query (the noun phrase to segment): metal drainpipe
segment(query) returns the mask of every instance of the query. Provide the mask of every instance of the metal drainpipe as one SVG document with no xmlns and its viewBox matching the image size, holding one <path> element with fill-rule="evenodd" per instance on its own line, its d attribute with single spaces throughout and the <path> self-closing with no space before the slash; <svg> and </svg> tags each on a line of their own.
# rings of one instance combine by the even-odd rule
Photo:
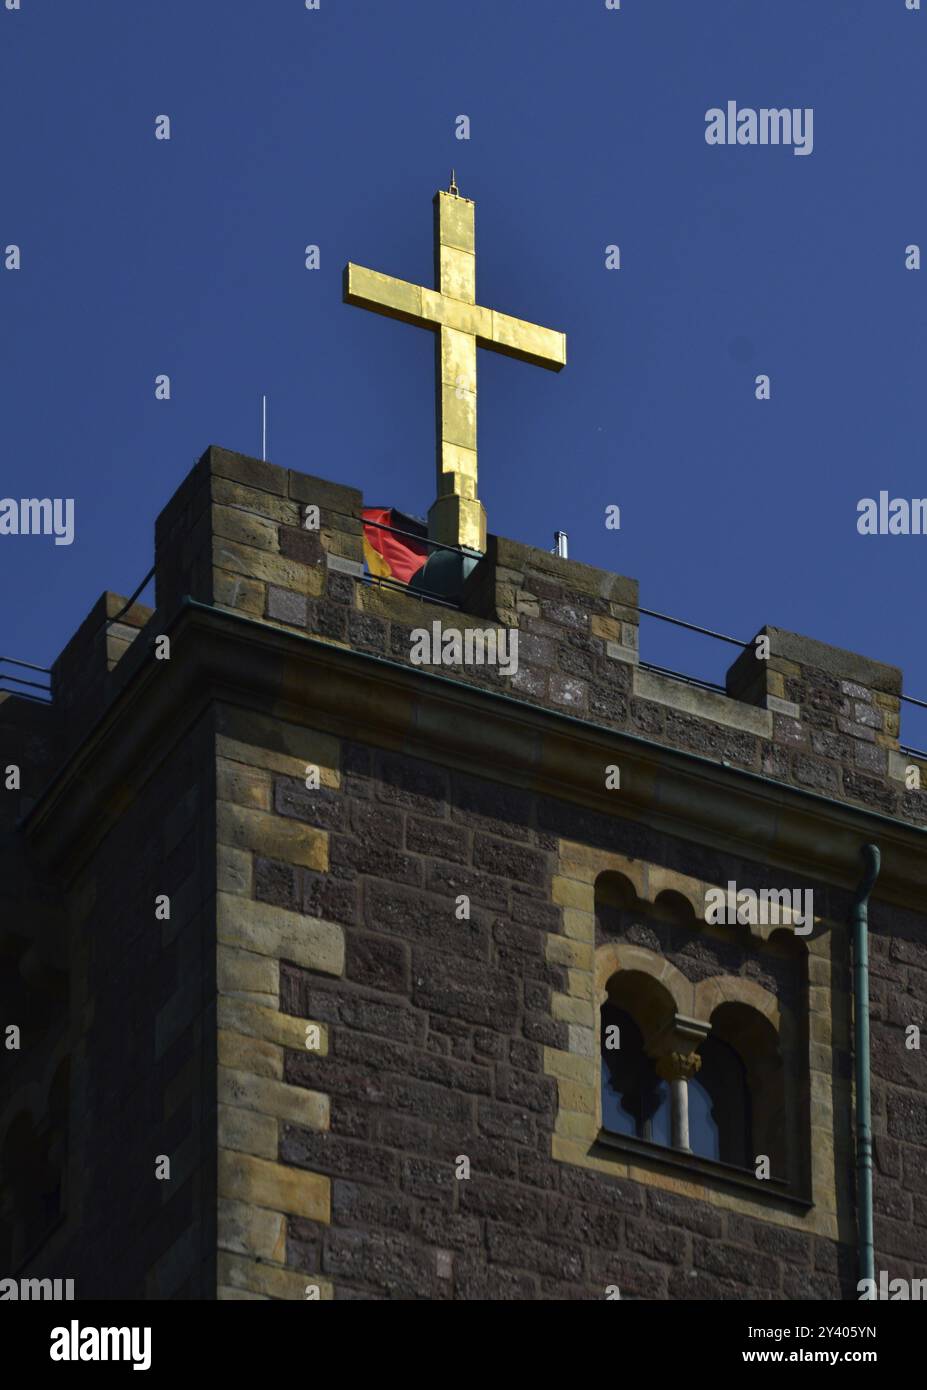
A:
<svg viewBox="0 0 927 1390">
<path fill-rule="evenodd" d="M 872 1183 L 872 1155 L 869 1018 L 868 921 L 868 900 L 879 874 L 881 858 L 879 847 L 871 842 L 862 848 L 861 854 L 865 864 L 864 876 L 856 891 L 852 907 L 854 978 L 857 1184 L 857 1210 L 859 1279 L 874 1279 Z"/>
</svg>

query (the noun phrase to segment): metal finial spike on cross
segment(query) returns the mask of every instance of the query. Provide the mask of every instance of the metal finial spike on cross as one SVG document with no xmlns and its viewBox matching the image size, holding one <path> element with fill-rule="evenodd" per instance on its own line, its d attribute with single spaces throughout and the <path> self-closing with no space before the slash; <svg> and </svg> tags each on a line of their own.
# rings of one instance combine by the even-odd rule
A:
<svg viewBox="0 0 927 1390">
<path fill-rule="evenodd" d="M 449 189 L 449 193 L 455 196 L 459 196 L 459 189 L 456 182 L 456 171 L 452 169 L 451 179 Z"/>
<path fill-rule="evenodd" d="M 559 372 L 566 363 L 566 335 L 476 304 L 475 204 L 457 193 L 452 174 L 452 188 L 434 195 L 436 289 L 429 289 L 348 262 L 344 272 L 344 301 L 435 332 L 436 342 L 437 496 L 427 516 L 430 539 L 482 554 L 486 548 L 486 514 L 477 494 L 477 350 L 478 346 Z"/>
</svg>

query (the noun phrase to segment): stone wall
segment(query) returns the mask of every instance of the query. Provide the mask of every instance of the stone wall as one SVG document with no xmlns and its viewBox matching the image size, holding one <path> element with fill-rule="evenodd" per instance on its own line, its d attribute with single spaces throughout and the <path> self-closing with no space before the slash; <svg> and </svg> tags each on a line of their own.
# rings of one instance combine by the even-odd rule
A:
<svg viewBox="0 0 927 1390">
<path fill-rule="evenodd" d="M 328 1128 L 287 1121 L 280 1126 L 280 1158 L 286 1165 L 329 1177 L 331 1188 L 330 1221 L 288 1220 L 286 1266 L 333 1283 L 335 1298 L 604 1298 L 607 1284 L 619 1284 L 623 1297 L 724 1298 L 847 1298 L 855 1292 L 855 1245 L 848 1205 L 853 1168 L 845 1137 L 840 1151 L 843 1241 L 816 1233 L 814 1219 L 748 1198 L 726 1200 L 681 1174 L 627 1178 L 627 1163 L 598 1172 L 551 1157 L 564 1085 L 547 1072 L 551 1054 L 571 1056 L 571 1022 L 554 1001 L 571 997 L 571 967 L 553 962 L 547 936 L 565 931 L 552 886 L 560 834 L 577 833 L 572 809 L 420 761 L 346 742 L 340 790 L 312 795 L 284 773 L 274 777 L 274 802 L 282 816 L 328 836 L 329 872 L 260 854 L 253 859 L 253 896 L 278 916 L 322 912 L 344 929 L 344 977 L 328 977 L 288 961 L 280 967 L 280 999 L 283 1012 L 327 1024 L 329 1052 L 323 1056 L 290 1047 L 284 1057 L 285 1082 L 331 1098 Z M 879 1218 L 877 1266 L 910 1278 L 927 1276 L 917 1127 L 925 1117 L 916 1060 L 907 1072 L 899 1065 L 900 1036 L 884 1038 L 885 1066 L 894 1079 L 887 1108 L 876 1106 L 880 1161 L 876 1209 L 897 1214 Z M 601 827 L 612 848 L 709 874 L 711 856 L 684 844 L 648 843 L 620 822 Z M 846 1101 L 849 1071 L 848 1013 L 843 1009 L 832 1062 Z M 459 893 L 471 897 L 470 921 L 454 915 Z M 923 1010 L 922 981 L 913 982 L 912 1007 Z M 461 1155 L 470 1160 L 470 1179 L 455 1176 Z M 892 1158 L 899 1177 L 892 1187 L 883 1179 Z M 923 920 L 907 926 L 923 938 Z"/>
<path fill-rule="evenodd" d="M 137 791 L 126 799 L 108 830 L 65 871 L 49 879 L 47 865 L 37 863 L 32 874 L 60 916 L 51 942 L 33 889 L 28 895 L 29 916 L 20 923 L 32 953 L 54 954 L 55 974 L 27 978 L 12 1016 L 23 1023 L 22 1053 L 8 1057 L 16 1066 L 3 1111 L 5 1137 L 17 1115 L 27 1114 L 41 1137 L 48 1123 L 48 1081 L 63 1060 L 70 1072 L 67 1136 L 59 1154 L 63 1215 L 28 1265 L 36 1275 L 74 1278 L 77 1298 L 210 1297 L 215 1287 L 215 1085 L 216 1028 L 213 899 L 215 879 L 214 739 L 209 718 L 183 735 Z M 170 1179 L 156 1178 L 156 1162 L 161 1155 L 170 1159 Z M 156 916 L 156 897 L 169 897 L 169 919 Z M 32 1026 L 35 1014 L 47 1021 L 43 1031 Z"/>
<path fill-rule="evenodd" d="M 877 908 L 873 916 L 870 956 L 872 1095 L 875 1167 L 874 1198 L 877 1269 L 887 1267 L 886 1260 L 924 1272 L 927 1257 L 927 1102 L 925 1096 L 923 1051 L 907 1048 L 905 1042 L 911 1024 L 927 1030 L 927 946 L 923 917 L 901 912 L 887 913 Z"/>
<path fill-rule="evenodd" d="M 313 1018 L 301 1023 L 284 1004 L 286 969 L 302 968 L 323 977 L 341 977 L 344 967 L 343 926 L 281 894 L 271 903 L 260 890 L 262 866 L 271 864 L 280 876 L 319 878 L 329 867 L 329 835 L 324 816 L 295 818 L 292 807 L 311 797 L 326 806 L 341 782 L 337 742 L 286 723 L 222 706 L 217 736 L 217 894 L 215 919 L 218 969 L 218 1295 L 220 1299 L 332 1298 L 330 1280 L 307 1277 L 300 1265 L 287 1260 L 294 1232 L 331 1219 L 330 1180 L 324 1173 L 290 1163 L 282 1138 L 291 1124 L 305 1133 L 326 1134 L 330 1126 L 330 1102 L 325 1085 L 302 1088 L 292 1084 L 288 1059 L 311 1054 L 324 1068 L 328 1055 L 328 1028 Z M 309 793 L 305 783 L 310 772 L 319 778 L 318 788 Z"/>
<path fill-rule="evenodd" d="M 757 659 L 755 639 L 727 673 L 727 695 L 681 683 L 639 665 L 638 582 L 493 535 L 485 557 L 466 583 L 461 612 L 363 581 L 362 496 L 352 489 L 215 448 L 208 450 L 158 521 L 158 605 L 162 613 L 185 593 L 237 612 L 409 664 L 413 630 L 437 621 L 446 627 L 491 626 L 518 629 L 519 669 L 511 680 L 493 666 L 438 668 L 454 678 L 676 747 L 921 825 L 927 823 L 927 790 L 907 790 L 904 770 L 914 765 L 927 780 L 927 766 L 899 751 L 901 673 L 897 669 L 767 625 L 756 636 L 768 638 L 769 658 Z M 304 530 L 305 507 L 320 508 L 320 530 Z"/>
<path fill-rule="evenodd" d="M 0 1115 L 0 1150 L 23 1109 L 41 1130 L 51 1077 L 70 1062 L 64 1216 L 29 1264 L 33 1273 L 77 1278 L 79 1296 L 270 1298 L 602 1298 L 613 1284 L 628 1298 L 853 1298 L 855 1290 L 847 870 L 836 881 L 792 876 L 814 890 L 818 927 L 800 964 L 765 943 L 704 934 L 698 912 L 705 885 L 781 883 L 783 858 L 705 835 L 707 805 L 641 773 L 656 816 L 685 817 L 692 839 L 628 813 L 608 814 L 587 732 L 595 725 L 706 759 L 716 822 L 720 777 L 761 774 L 755 794 L 803 827 L 815 807 L 796 808 L 796 789 L 922 826 L 927 793 L 907 789 L 898 738 L 899 671 L 770 627 L 768 661 L 747 649 L 727 674 L 727 693 L 693 688 L 639 664 L 637 583 L 494 536 L 455 609 L 364 581 L 360 493 L 213 447 L 157 519 L 155 611 L 105 594 L 55 665 L 51 708 L 0 698 L 0 761 L 22 763 L 22 788 L 0 800 L 3 951 L 19 982 L 5 996 L 7 1011 L 34 1022 L 11 1070 L 14 1092 Z M 794 1018 L 812 1207 L 602 1149 L 596 1138 L 597 1007 L 595 882 L 615 869 L 638 885 L 639 901 L 618 932 L 664 955 L 689 977 L 755 985 Z M 897 836 L 887 882 L 908 908 L 876 900 L 871 913 L 877 1269 L 925 1277 L 927 1117 L 920 1052 L 904 1048 L 906 1027 L 927 1024 L 927 933 Z M 520 668 L 512 680 L 486 665 L 435 669 L 478 697 L 490 747 L 525 751 L 524 766 L 476 772 L 428 749 L 447 734 L 436 692 L 411 661 L 411 632 L 432 625 L 518 628 Z M 347 729 L 331 711 L 314 727 L 315 680 L 349 694 L 361 664 L 380 681 Z M 555 742 L 537 711 L 561 716 L 553 765 L 574 753 L 585 772 L 559 800 L 535 784 L 537 753 Z M 182 635 L 195 604 L 209 615 L 215 673 Z M 666 925 L 652 913 L 660 885 L 690 898 L 692 918 Z M 391 700 L 400 722 L 379 741 L 368 733 Z M 180 629 L 169 662 L 155 661 L 155 638 Z M 336 648 L 353 657 L 352 677 L 318 656 Z M 833 804 L 818 850 L 825 860 L 835 844 Z M 170 895 L 170 920 L 155 918 L 155 895 Z M 171 1180 L 154 1178 L 159 1154 L 171 1157 Z M 840 843 L 870 832 L 859 815 Z"/>
<path fill-rule="evenodd" d="M 215 1171 L 216 1041 L 215 956 L 212 895 L 215 878 L 215 829 L 212 720 L 208 717 L 185 735 L 121 814 L 67 887 L 72 981 L 74 1142 L 67 1167 L 71 1186 L 67 1227 L 59 1247 L 58 1261 L 76 1280 L 78 1297 L 208 1297 L 215 1286 Z M 170 1179 L 156 1179 L 157 1156 L 170 1159 Z M 156 917 L 156 897 L 169 896 L 169 919 Z"/>
</svg>

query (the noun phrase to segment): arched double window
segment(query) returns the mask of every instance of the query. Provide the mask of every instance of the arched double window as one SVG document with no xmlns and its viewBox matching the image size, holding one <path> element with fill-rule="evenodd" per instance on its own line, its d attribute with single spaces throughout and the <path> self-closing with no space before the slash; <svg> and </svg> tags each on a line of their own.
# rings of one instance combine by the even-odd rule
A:
<svg viewBox="0 0 927 1390">
<path fill-rule="evenodd" d="M 601 1126 L 606 1133 L 628 1136 L 666 1147 L 680 1147 L 673 1130 L 673 1084 L 686 1088 L 683 1100 L 687 1110 L 688 1152 L 751 1172 L 760 1153 L 769 1154 L 774 1176 L 785 1172 L 782 1139 L 782 1071 L 774 1028 L 747 1005 L 727 1002 L 714 1009 L 710 1029 L 688 1058 L 672 1054 L 666 1066 L 653 1041 L 667 1034 L 667 1024 L 659 1022 L 659 986 L 638 973 L 629 970 L 614 977 L 601 1012 Z"/>
<path fill-rule="evenodd" d="M 601 1008 L 600 1119 L 602 1139 L 611 1135 L 697 1157 L 755 1177 L 771 1178 L 797 1190 L 804 1186 L 806 1152 L 803 1125 L 807 1097 L 798 1066 L 802 1051 L 793 1005 L 803 977 L 802 946 L 791 932 L 773 933 L 769 940 L 749 940 L 727 928 L 709 928 L 698 914 L 699 884 L 688 894 L 680 891 L 685 879 L 653 867 L 647 872 L 628 860 L 628 873 L 608 869 L 595 880 L 595 987 Z"/>
</svg>

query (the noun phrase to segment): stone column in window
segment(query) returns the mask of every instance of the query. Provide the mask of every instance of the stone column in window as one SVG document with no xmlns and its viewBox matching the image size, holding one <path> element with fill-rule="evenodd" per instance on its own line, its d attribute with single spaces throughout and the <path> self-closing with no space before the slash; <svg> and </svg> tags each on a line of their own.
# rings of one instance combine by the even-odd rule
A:
<svg viewBox="0 0 927 1390">
<path fill-rule="evenodd" d="M 656 1059 L 656 1073 L 670 1085 L 672 1146 L 684 1152 L 691 1152 L 689 1138 L 688 1081 L 701 1068 L 701 1058 L 697 1052 L 669 1052 Z"/>
<path fill-rule="evenodd" d="M 671 1147 L 687 1153 L 691 1152 L 689 1133 L 688 1083 L 701 1067 L 701 1059 L 697 1050 L 699 1045 L 711 1031 L 710 1023 L 677 1013 L 649 1040 L 648 1051 L 654 1060 L 656 1073 L 669 1084 L 671 1093 Z"/>
</svg>

